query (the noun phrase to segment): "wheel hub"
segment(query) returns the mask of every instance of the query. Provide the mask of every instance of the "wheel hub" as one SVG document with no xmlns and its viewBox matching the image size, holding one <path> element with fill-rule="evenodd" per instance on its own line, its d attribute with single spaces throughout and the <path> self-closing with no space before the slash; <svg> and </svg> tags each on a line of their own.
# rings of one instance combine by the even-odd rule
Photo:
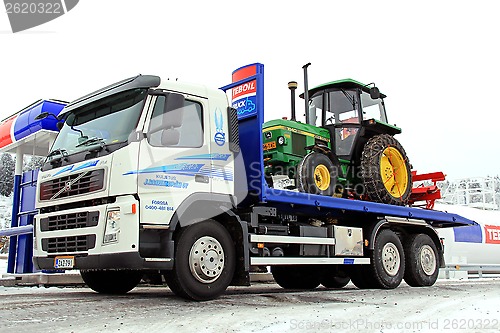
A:
<svg viewBox="0 0 500 333">
<path fill-rule="evenodd" d="M 214 238 L 209 236 L 205 236 L 198 239 L 191 248 L 189 259 L 189 266 L 192 274 L 199 282 L 206 283 L 211 283 L 219 278 L 224 268 L 224 251 L 222 245 Z"/>
<path fill-rule="evenodd" d="M 330 174 L 327 167 L 326 166 L 321 164 L 316 167 L 314 171 L 314 178 L 316 186 L 322 191 L 327 190 L 330 185 Z"/>
<path fill-rule="evenodd" d="M 408 172 L 405 161 L 400 151 L 393 147 L 386 147 L 382 153 L 380 163 L 380 173 L 386 190 L 395 198 L 401 198 L 406 191 L 408 186 Z"/>
<path fill-rule="evenodd" d="M 431 276 L 435 271 L 437 267 L 437 264 L 435 254 L 432 248 L 428 245 L 424 245 L 421 249 L 420 254 L 420 264 L 422 268 L 422 269 L 426 275 Z"/>
<path fill-rule="evenodd" d="M 391 276 L 395 276 L 398 272 L 401 264 L 401 260 L 400 256 L 399 251 L 396 246 L 392 243 L 388 243 L 383 246 L 382 252 L 382 259 L 383 267 L 386 273 Z"/>
</svg>

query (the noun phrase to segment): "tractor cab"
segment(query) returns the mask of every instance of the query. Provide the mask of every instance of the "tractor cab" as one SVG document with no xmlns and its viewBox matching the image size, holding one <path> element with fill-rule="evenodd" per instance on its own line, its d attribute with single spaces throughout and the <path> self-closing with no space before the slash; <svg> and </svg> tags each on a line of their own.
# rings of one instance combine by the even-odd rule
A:
<svg viewBox="0 0 500 333">
<path fill-rule="evenodd" d="M 314 88 L 309 91 L 309 118 L 313 125 L 324 128 L 329 130 L 332 145 L 335 155 L 344 160 L 350 161 L 358 159 L 366 141 L 375 135 L 384 133 L 392 135 L 401 133 L 401 129 L 388 124 L 384 101 L 385 95 L 380 93 L 376 87 L 371 88 L 351 79 L 345 79 L 328 83 Z"/>
</svg>

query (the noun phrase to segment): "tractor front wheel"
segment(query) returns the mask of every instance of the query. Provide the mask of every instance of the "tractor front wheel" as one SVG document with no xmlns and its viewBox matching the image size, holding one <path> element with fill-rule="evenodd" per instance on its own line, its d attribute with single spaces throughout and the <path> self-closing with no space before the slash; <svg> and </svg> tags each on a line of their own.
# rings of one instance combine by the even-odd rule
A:
<svg viewBox="0 0 500 333">
<path fill-rule="evenodd" d="M 361 159 L 361 177 L 365 188 L 365 192 L 370 200 L 377 202 L 403 206 L 407 204 L 411 193 L 412 183 L 411 169 L 409 160 L 402 146 L 392 135 L 385 134 L 375 136 L 368 141 L 364 147 Z"/>
<path fill-rule="evenodd" d="M 303 192 L 328 196 L 332 196 L 334 194 L 338 173 L 338 169 L 326 155 L 315 152 L 311 152 L 303 158 L 303 160 L 298 164 L 297 171 L 298 188 L 300 192 Z"/>
</svg>

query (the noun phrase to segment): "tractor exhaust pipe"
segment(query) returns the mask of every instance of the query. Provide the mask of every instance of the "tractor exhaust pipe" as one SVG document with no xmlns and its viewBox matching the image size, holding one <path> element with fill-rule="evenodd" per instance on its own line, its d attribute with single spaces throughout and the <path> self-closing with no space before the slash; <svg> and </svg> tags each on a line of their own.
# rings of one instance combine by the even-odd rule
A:
<svg viewBox="0 0 500 333">
<path fill-rule="evenodd" d="M 288 84 L 288 88 L 290 89 L 291 93 L 291 120 L 294 121 L 296 120 L 295 98 L 295 90 L 296 90 L 298 85 L 297 82 L 293 81 L 290 81 Z"/>
<path fill-rule="evenodd" d="M 308 63 L 302 67 L 304 71 L 304 87 L 305 91 L 304 92 L 305 108 L 306 124 L 311 124 L 311 119 L 309 109 L 308 103 L 309 105 L 308 84 L 307 68 L 312 64 L 310 63 Z"/>
</svg>

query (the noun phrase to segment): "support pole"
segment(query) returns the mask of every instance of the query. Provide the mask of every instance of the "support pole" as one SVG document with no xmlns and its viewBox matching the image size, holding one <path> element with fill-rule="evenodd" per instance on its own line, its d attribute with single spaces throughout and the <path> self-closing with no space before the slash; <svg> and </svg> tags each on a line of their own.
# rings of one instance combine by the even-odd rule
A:
<svg viewBox="0 0 500 333">
<path fill-rule="evenodd" d="M 23 154 L 19 146 L 16 151 L 16 160 L 14 180 L 13 193 L 12 211 L 11 222 L 11 227 L 18 227 L 18 216 L 20 205 L 21 180 L 22 176 L 23 158 Z M 17 244 L 18 236 L 11 236 L 10 238 L 8 260 L 7 273 L 14 273 L 16 260 Z"/>
</svg>

